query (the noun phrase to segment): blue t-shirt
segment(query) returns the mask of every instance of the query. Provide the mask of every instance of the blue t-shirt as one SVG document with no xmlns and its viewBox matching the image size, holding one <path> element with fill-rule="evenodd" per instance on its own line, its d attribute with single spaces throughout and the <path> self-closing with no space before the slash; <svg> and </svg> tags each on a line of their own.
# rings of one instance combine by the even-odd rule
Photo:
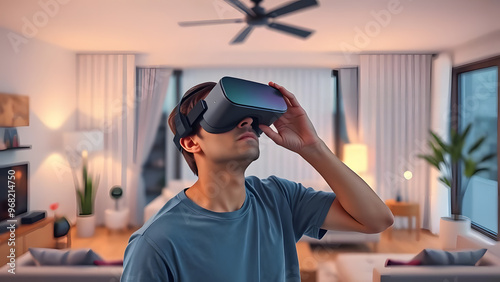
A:
<svg viewBox="0 0 500 282">
<path fill-rule="evenodd" d="M 132 235 L 125 252 L 124 269 L 121 281 L 196 281 L 232 282 L 245 281 L 301 281 L 295 244 L 303 234 L 320 239 L 327 231 L 320 228 L 335 197 L 334 193 L 316 191 L 311 188 L 306 188 L 300 184 L 273 176 L 262 180 L 255 177 L 247 177 L 245 182 L 246 196 L 244 203 L 239 210 L 232 212 L 215 212 L 204 209 L 185 196 L 185 191 L 181 192 L 163 206 L 161 210 Z"/>
</svg>

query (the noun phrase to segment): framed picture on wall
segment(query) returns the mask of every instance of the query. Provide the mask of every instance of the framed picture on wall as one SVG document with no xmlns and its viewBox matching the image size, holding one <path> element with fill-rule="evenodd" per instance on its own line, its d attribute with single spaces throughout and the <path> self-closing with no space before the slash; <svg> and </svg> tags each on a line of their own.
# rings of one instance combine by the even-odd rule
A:
<svg viewBox="0 0 500 282">
<path fill-rule="evenodd" d="M 21 95 L 0 94 L 0 127 L 10 127 L 29 126 L 29 97 Z"/>
</svg>

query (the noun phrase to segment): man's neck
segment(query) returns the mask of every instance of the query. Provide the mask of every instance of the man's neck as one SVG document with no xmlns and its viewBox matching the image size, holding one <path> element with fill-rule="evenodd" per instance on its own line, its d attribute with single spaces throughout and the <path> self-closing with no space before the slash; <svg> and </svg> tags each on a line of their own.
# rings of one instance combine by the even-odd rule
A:
<svg viewBox="0 0 500 282">
<path fill-rule="evenodd" d="M 209 169 L 199 169 L 198 174 L 199 179 L 195 184 L 186 191 L 186 196 L 198 205 L 208 210 L 216 212 L 232 212 L 241 208 L 245 200 L 246 195 L 245 184 L 244 169 L 236 169 L 227 164 L 222 165 L 212 164 L 211 166 L 202 166 Z"/>
</svg>

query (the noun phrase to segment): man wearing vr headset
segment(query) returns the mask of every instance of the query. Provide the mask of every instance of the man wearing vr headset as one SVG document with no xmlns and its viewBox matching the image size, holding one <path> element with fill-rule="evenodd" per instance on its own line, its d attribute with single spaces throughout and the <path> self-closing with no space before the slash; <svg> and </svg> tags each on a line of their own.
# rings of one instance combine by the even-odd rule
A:
<svg viewBox="0 0 500 282">
<path fill-rule="evenodd" d="M 276 132 L 268 126 L 274 121 L 271 117 L 263 123 L 258 113 L 254 116 L 245 116 L 230 128 L 217 133 L 213 126 L 207 125 L 210 106 L 221 102 L 209 102 L 220 83 L 201 83 L 187 91 L 180 103 L 169 116 L 169 124 L 173 132 L 178 135 L 175 140 L 190 168 L 198 177 L 197 182 L 174 197 L 162 209 L 131 237 L 125 255 L 123 281 L 301 281 L 295 244 L 304 234 L 319 239 L 329 230 L 357 231 L 367 233 L 379 233 L 393 224 L 393 217 L 391 212 L 366 183 L 339 160 L 318 136 L 306 113 L 292 93 L 272 81 L 268 86 L 278 90 L 286 104 L 285 111 L 274 123 Z M 331 193 L 307 189 L 300 184 L 274 176 L 264 179 L 245 177 L 245 169 L 259 157 L 259 134 L 261 130 L 278 145 L 296 153 L 316 169 L 332 189 Z M 224 123 L 224 113 L 217 113 L 222 114 L 218 123 Z M 181 136 L 178 131 L 186 131 Z"/>
</svg>

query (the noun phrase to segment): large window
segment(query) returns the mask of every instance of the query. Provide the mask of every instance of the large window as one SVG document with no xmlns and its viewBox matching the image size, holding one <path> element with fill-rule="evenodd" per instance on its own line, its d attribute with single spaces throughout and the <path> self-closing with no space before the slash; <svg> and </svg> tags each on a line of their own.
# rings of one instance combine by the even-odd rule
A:
<svg viewBox="0 0 500 282">
<path fill-rule="evenodd" d="M 499 79 L 500 57 L 490 59 L 453 69 L 452 122 L 452 126 L 462 132 L 468 124 L 472 124 L 468 139 L 465 144 L 466 149 L 471 147 L 473 142 L 482 136 L 486 137 L 480 149 L 474 152 L 475 159 L 479 160 L 481 156 L 497 152 L 498 144 L 498 102 L 499 92 L 498 83 Z M 479 172 L 467 180 L 461 173 L 456 184 L 461 186 L 465 192 L 462 205 L 462 214 L 471 219 L 473 228 L 488 236 L 498 240 L 499 210 L 498 161 L 496 157 L 485 162 L 481 166 L 489 169 Z M 464 169 L 459 167 L 458 172 Z"/>
</svg>

